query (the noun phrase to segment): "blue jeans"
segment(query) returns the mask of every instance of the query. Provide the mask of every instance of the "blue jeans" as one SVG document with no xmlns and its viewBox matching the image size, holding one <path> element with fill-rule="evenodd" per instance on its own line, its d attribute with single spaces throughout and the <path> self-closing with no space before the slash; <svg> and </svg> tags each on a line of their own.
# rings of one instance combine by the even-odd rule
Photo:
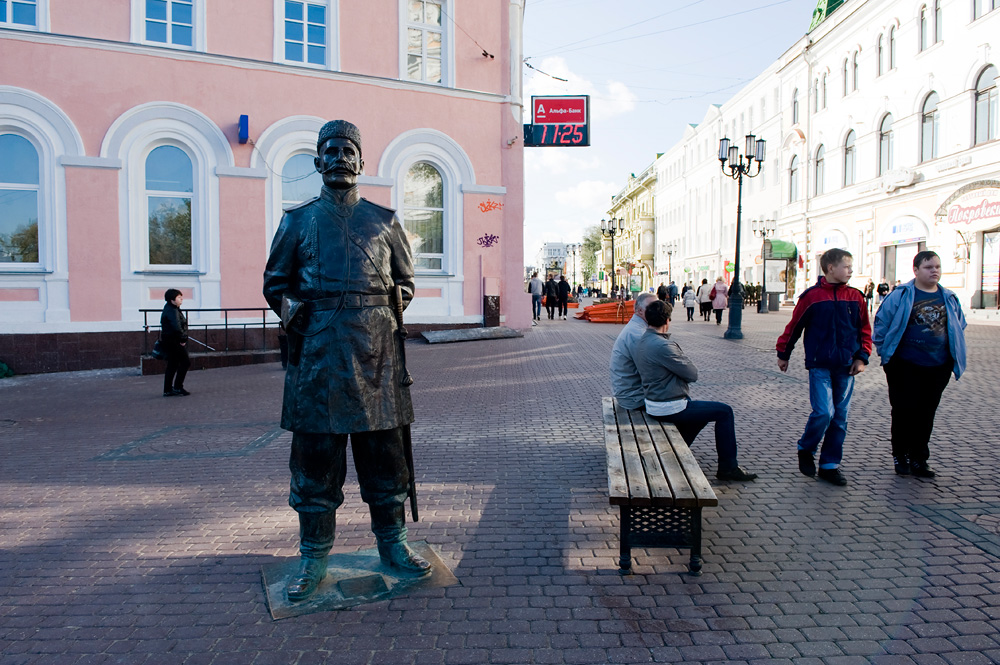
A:
<svg viewBox="0 0 1000 665">
<path fill-rule="evenodd" d="M 532 294 L 532 315 L 534 319 L 540 318 L 541 308 L 541 302 L 542 296 Z"/>
<path fill-rule="evenodd" d="M 812 367 L 809 371 L 810 399 L 812 411 L 809 417 L 803 434 L 798 443 L 798 450 L 815 453 L 821 441 L 823 442 L 819 463 L 819 469 L 831 469 L 839 467 L 842 458 L 849 408 L 854 385 L 854 377 L 848 373 L 848 368 L 832 370 Z"/>
<path fill-rule="evenodd" d="M 689 447 L 703 428 L 710 422 L 715 422 L 715 437 L 718 460 L 718 470 L 723 471 L 733 470 L 738 464 L 734 412 L 730 406 L 724 403 L 711 401 L 695 401 L 691 400 L 682 412 L 666 416 L 653 416 L 658 420 L 673 423 Z"/>
</svg>

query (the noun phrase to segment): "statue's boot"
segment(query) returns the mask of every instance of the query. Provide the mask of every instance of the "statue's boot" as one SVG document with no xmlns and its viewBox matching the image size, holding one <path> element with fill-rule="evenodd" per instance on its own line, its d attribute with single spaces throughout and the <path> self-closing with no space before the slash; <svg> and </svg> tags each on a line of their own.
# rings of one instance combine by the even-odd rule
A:
<svg viewBox="0 0 1000 665">
<path fill-rule="evenodd" d="M 326 576 L 328 557 L 333 542 L 335 530 L 335 511 L 326 513 L 299 513 L 300 533 L 300 565 L 297 573 L 292 576 L 285 588 L 287 598 L 294 602 L 300 601 L 311 595 Z"/>
<path fill-rule="evenodd" d="M 376 537 L 378 550 L 381 560 L 392 568 L 407 574 L 419 577 L 431 574 L 432 568 L 429 562 L 411 549 L 406 542 L 407 531 L 402 506 L 388 507 L 371 506 L 372 530 Z"/>
</svg>

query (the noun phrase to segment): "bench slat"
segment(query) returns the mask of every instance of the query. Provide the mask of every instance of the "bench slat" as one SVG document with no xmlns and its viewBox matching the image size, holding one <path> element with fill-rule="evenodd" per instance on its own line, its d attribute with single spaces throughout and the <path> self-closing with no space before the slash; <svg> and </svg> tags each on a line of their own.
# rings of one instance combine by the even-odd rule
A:
<svg viewBox="0 0 1000 665">
<path fill-rule="evenodd" d="M 618 425 L 618 430 L 628 483 L 630 504 L 639 506 L 651 504 L 649 490 L 630 417 L 627 410 L 615 402 L 615 414 Z"/>
<path fill-rule="evenodd" d="M 602 400 L 602 406 L 605 429 L 607 460 L 610 503 L 614 505 L 627 504 L 629 500 L 628 485 L 622 455 L 622 449 L 619 438 L 613 402 L 613 398 L 605 396 Z"/>
<path fill-rule="evenodd" d="M 642 415 L 655 443 L 658 460 L 662 465 L 672 496 L 672 504 L 681 507 L 697 507 L 699 503 L 694 489 L 691 485 L 674 450 L 674 446 L 678 443 L 686 447 L 675 426 L 669 423 L 661 423 L 644 412 Z"/>
<path fill-rule="evenodd" d="M 698 506 L 718 506 L 718 499 L 712 487 L 690 449 L 681 437 L 675 426 L 669 423 L 659 423 L 666 430 L 669 426 L 671 438 L 675 437 L 672 447 L 685 474 L 691 487 L 695 493 Z"/>
<path fill-rule="evenodd" d="M 641 411 L 629 411 L 639 451 L 648 485 L 652 505 L 674 505 L 673 483 L 669 483 L 661 464 L 658 449 L 664 445 L 667 441 L 655 441 L 659 430 L 650 430 L 646 421 L 646 414 Z"/>
</svg>

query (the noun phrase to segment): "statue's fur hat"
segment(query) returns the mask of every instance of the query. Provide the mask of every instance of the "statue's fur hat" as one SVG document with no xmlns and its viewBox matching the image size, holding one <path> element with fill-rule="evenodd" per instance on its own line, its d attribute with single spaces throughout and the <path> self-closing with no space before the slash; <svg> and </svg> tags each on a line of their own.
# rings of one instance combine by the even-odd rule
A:
<svg viewBox="0 0 1000 665">
<path fill-rule="evenodd" d="M 342 138 L 352 141 L 356 146 L 360 154 L 361 151 L 361 133 L 357 126 L 345 120 L 333 120 L 324 124 L 319 132 L 317 142 L 317 151 L 321 148 L 324 143 L 333 138 Z"/>
</svg>

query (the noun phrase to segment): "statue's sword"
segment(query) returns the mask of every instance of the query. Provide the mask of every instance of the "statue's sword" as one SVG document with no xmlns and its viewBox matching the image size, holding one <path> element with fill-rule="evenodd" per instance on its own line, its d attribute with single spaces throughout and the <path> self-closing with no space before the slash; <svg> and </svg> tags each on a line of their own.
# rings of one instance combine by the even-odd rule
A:
<svg viewBox="0 0 1000 665">
<path fill-rule="evenodd" d="M 403 304 L 401 287 L 397 285 L 394 292 L 395 306 L 395 313 L 397 325 L 397 335 L 399 339 L 400 356 L 402 373 L 401 386 L 408 387 L 413 384 L 413 379 L 406 367 L 405 344 L 407 332 L 403 324 Z M 409 494 L 412 518 L 415 523 L 419 520 L 418 513 L 410 424 L 405 424 L 403 428 L 403 442 L 405 458 L 409 475 L 408 496 Z"/>
</svg>

